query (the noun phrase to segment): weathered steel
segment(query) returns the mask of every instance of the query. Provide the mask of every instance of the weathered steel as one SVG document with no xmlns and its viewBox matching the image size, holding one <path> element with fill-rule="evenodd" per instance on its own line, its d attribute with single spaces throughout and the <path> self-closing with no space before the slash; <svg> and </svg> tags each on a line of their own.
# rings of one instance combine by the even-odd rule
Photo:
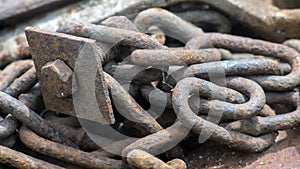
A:
<svg viewBox="0 0 300 169">
<path fill-rule="evenodd" d="M 104 0 L 102 1 L 82 1 L 56 11 L 48 15 L 41 16 L 26 23 L 22 23 L 16 29 L 5 29 L 0 32 L 0 40 L 8 53 L 13 55 L 15 49 L 14 47 L 18 45 L 14 41 L 15 38 L 19 36 L 24 36 L 23 31 L 26 26 L 30 25 L 44 29 L 51 30 L 55 30 L 60 24 L 70 20 L 78 22 L 87 22 L 98 23 L 105 19 L 105 18 L 115 14 L 128 16 L 132 18 L 140 11 L 152 7 L 164 7 L 182 2 L 189 3 L 189 1 L 183 0 L 172 0 L 168 1 L 162 0 L 144 0 L 118 1 Z M 232 19 L 238 20 L 241 23 L 246 23 L 246 25 L 250 25 L 255 31 L 259 32 L 268 39 L 279 41 L 290 38 L 299 38 L 299 33 L 297 33 L 297 24 L 299 20 L 297 16 L 297 10 L 280 10 L 276 7 L 264 2 L 266 1 L 257 0 L 249 2 L 246 0 L 239 1 L 227 0 L 226 1 L 220 0 L 213 1 L 207 0 L 197 0 L 196 2 L 207 4 L 221 11 L 221 14 L 228 16 Z"/>
<path fill-rule="evenodd" d="M 273 94 L 273 97 L 277 95 L 278 101 L 277 98 L 275 103 L 282 100 L 285 101 L 280 103 L 293 103 L 296 108 L 297 109 L 292 112 L 291 112 L 284 114 L 279 114 L 275 116 L 269 117 L 260 117 L 258 116 L 243 120 L 236 121 L 229 124 L 226 128 L 237 131 L 250 134 L 253 135 L 258 135 L 275 131 L 281 130 L 298 127 L 300 124 L 300 120 L 299 116 L 300 106 L 299 92 L 295 92 L 295 93 L 284 94 L 283 97 L 278 94 Z M 270 103 L 271 102 L 273 100 L 269 100 Z"/>
<path fill-rule="evenodd" d="M 3 50 L 1 50 L 0 53 L 0 68 L 1 68 L 12 62 L 14 59 L 8 52 L 9 51 Z"/>
<path fill-rule="evenodd" d="M 59 117 L 55 112 L 51 111 L 46 111 L 43 115 L 42 117 L 47 120 L 51 122 L 51 123 L 64 125 L 66 126 L 75 127 L 79 127 L 80 125 L 80 124 L 77 117 L 71 116 L 63 117 Z"/>
<path fill-rule="evenodd" d="M 187 165 L 183 160 L 179 159 L 174 159 L 172 160 L 167 162 L 167 164 L 171 166 L 175 169 L 186 169 L 187 167 Z"/>
<path fill-rule="evenodd" d="M 55 141 L 65 144 L 69 146 L 77 147 L 75 144 L 60 133 L 52 126 L 45 120 L 43 119 L 37 114 L 31 110 L 25 105 L 20 101 L 8 95 L 3 92 L 0 92 L 0 108 L 1 112 L 7 114 L 11 114 L 17 119 L 21 122 L 29 127 L 40 135 Z"/>
<path fill-rule="evenodd" d="M 23 23 L 18 23 L 18 26 L 13 28 L 9 27 L 0 30 L 0 44 L 6 52 L 8 54 L 15 60 L 15 53 L 16 47 L 20 44 L 14 40 L 20 37 L 25 38 L 24 29 L 29 25 L 43 29 L 47 30 L 52 31 L 56 30 L 60 25 L 68 21 L 85 22 L 95 23 L 99 23 L 103 20 L 110 16 L 118 14 L 119 15 L 124 15 L 134 13 L 144 9 L 149 5 L 152 6 L 157 6 L 163 2 L 149 1 L 151 3 L 146 6 L 141 5 L 141 0 L 124 1 L 120 1 L 102 0 L 100 1 L 80 1 L 70 5 L 64 8 L 58 9 L 52 12 L 50 12 L 44 15 L 40 15 L 35 18 Z M 32 1 L 41 1 L 39 0 L 29 0 Z M 46 4 L 47 4 L 48 2 L 40 2 Z M 136 11 L 137 7 L 140 10 Z M 6 1 L 10 3 L 12 1 Z M 8 11 L 3 11 L 6 13 Z M 130 8 L 133 7 L 133 9 Z"/>
<path fill-rule="evenodd" d="M 248 118 L 256 115 L 261 111 L 265 104 L 266 100 L 265 95 L 263 90 L 258 84 L 251 80 L 246 79 L 242 78 L 235 77 L 231 78 L 227 78 L 226 85 L 227 83 L 227 87 L 234 89 L 244 94 L 250 98 L 247 102 L 240 104 L 234 104 L 220 101 L 216 100 L 212 100 L 208 102 L 200 104 L 200 108 L 199 112 L 203 113 L 205 112 L 207 113 L 215 107 L 223 107 L 222 112 L 222 119 L 229 119 L 233 120 L 242 119 L 246 119 Z M 205 80 L 202 84 L 202 86 L 206 85 Z M 219 90 L 213 90 L 216 91 L 221 91 Z M 200 78 L 199 81 L 201 80 Z M 214 99 L 216 98 L 211 98 Z"/>
<path fill-rule="evenodd" d="M 62 144 L 50 141 L 39 136 L 25 126 L 22 126 L 20 130 L 19 136 L 23 143 L 31 149 L 38 152 L 48 156 L 78 165 L 85 168 L 103 168 L 118 169 L 122 168 L 126 166 L 126 164 L 120 160 L 111 159 L 106 157 L 101 157 L 96 154 L 88 153 L 71 147 L 65 146 Z"/>
<path fill-rule="evenodd" d="M 104 68 L 105 71 L 114 77 L 117 81 L 123 85 L 125 83 L 129 84 L 130 83 L 136 81 L 147 84 L 154 81 L 161 80 L 163 77 L 162 73 L 160 69 L 150 68 L 140 66 L 136 65 L 127 64 L 123 64 L 117 65 L 119 64 L 114 64 L 109 67 L 108 66 Z"/>
<path fill-rule="evenodd" d="M 191 23 L 207 31 L 207 29 L 210 31 L 216 31 L 222 33 L 228 33 L 231 31 L 232 25 L 231 21 L 227 17 L 223 15 L 218 11 L 210 9 L 202 9 L 206 7 L 198 7 L 201 9 L 197 9 L 194 4 L 191 3 L 191 6 L 193 6 L 193 9 L 182 9 L 179 11 L 174 11 L 174 14 Z M 188 3 L 184 4 L 188 6 Z"/>
<path fill-rule="evenodd" d="M 265 1 L 259 0 L 252 1 L 242 0 L 238 1 L 232 0 L 217 0 L 213 1 L 207 0 L 196 0 L 199 2 L 207 4 L 219 10 L 228 16 L 250 27 L 258 32 L 267 39 L 281 42 L 287 39 L 292 38 L 299 38 L 298 24 L 300 23 L 299 13 L 299 9 L 291 10 L 281 10 L 275 6 Z M 171 0 L 166 2 L 168 5 L 176 3 L 184 2 L 184 0 Z"/>
<path fill-rule="evenodd" d="M 283 44 L 292 48 L 299 52 L 300 52 L 300 40 L 296 39 L 292 39 L 285 41 Z"/>
<path fill-rule="evenodd" d="M 117 28 L 107 27 L 107 26 L 88 24 L 90 23 L 81 24 L 73 23 L 69 22 L 61 26 L 57 31 L 63 33 L 94 39 L 98 41 L 103 42 L 109 43 L 113 46 L 117 44 L 128 46 L 131 46 L 144 49 L 168 49 L 150 36 L 142 33 L 129 30 L 126 30 Z"/>
<path fill-rule="evenodd" d="M 159 8 L 153 8 L 151 9 L 145 10 L 139 13 L 136 18 L 135 17 L 134 23 L 141 32 L 147 33 L 147 30 L 153 25 L 157 25 L 165 34 L 166 35 L 176 39 L 184 43 L 191 39 L 191 38 L 196 36 L 203 35 L 203 33 L 202 29 L 195 26 L 185 21 L 179 17 L 172 13 L 166 10 Z"/>
<path fill-rule="evenodd" d="M 107 26 L 117 28 L 129 30 L 137 32 L 139 32 L 139 31 L 136 27 L 127 17 L 123 16 L 113 16 L 111 17 L 110 17 L 101 22 L 101 24 Z"/>
<path fill-rule="evenodd" d="M 16 130 L 19 124 L 18 120 L 13 116 L 9 114 L 9 115 L 6 116 L 4 120 L 3 118 L 0 122 L 0 139 L 6 138 L 7 137 L 13 134 Z"/>
<path fill-rule="evenodd" d="M 149 28 L 146 33 L 151 33 L 151 36 L 155 39 L 162 44 L 165 44 L 166 40 L 166 37 L 164 32 L 157 26 L 154 25 L 150 27 Z"/>
<path fill-rule="evenodd" d="M 18 100 L 20 100 L 22 102 L 27 106 L 34 111 L 39 112 L 43 110 L 44 110 L 44 104 L 41 93 L 39 85 L 35 85 L 34 87 L 30 89 L 27 93 L 20 94 L 18 98 Z"/>
<path fill-rule="evenodd" d="M 46 83 L 48 89 L 52 89 L 51 92 L 53 92 L 56 97 L 63 98 L 68 97 L 70 96 L 77 91 L 76 79 L 73 83 L 72 81 L 73 75 L 74 75 L 72 70 L 61 60 L 59 59 L 54 60 L 56 61 L 49 62 L 42 66 L 41 71 L 41 75 L 44 76 L 46 81 L 43 83 Z"/>
<path fill-rule="evenodd" d="M 208 79 L 209 75 L 219 73 L 218 71 L 224 71 L 225 75 L 228 76 L 239 75 L 243 76 L 260 75 L 265 75 L 267 79 L 269 76 L 266 75 L 283 75 L 290 72 L 291 70 L 290 66 L 283 64 L 279 64 L 279 62 L 268 59 L 245 59 L 241 60 L 231 60 L 219 61 L 197 64 L 191 65 L 175 71 L 170 74 L 166 82 L 173 86 L 175 84 L 174 79 L 177 81 L 186 77 L 196 77 Z M 298 70 L 293 69 L 294 73 L 291 75 L 295 76 L 295 74 Z M 285 76 L 279 76 L 275 78 L 285 78 Z M 299 77 L 294 77 L 296 81 Z M 294 84 L 298 84 L 297 80 Z M 265 82 L 260 82 L 263 83 Z M 279 83 L 281 82 L 276 82 Z"/>
<path fill-rule="evenodd" d="M 25 59 L 27 59 L 31 57 L 30 52 L 28 44 L 25 38 L 17 38 L 13 41 L 17 43 L 16 47 L 13 51 L 9 52 L 9 50 L 5 48 L 5 47 L 0 44 L 0 68 L 2 68 L 9 64 L 10 63 L 16 60 Z"/>
<path fill-rule="evenodd" d="M 126 113 L 127 116 L 131 118 L 128 119 L 133 119 L 145 128 L 143 129 L 149 133 L 154 133 L 159 131 L 163 129 L 151 115 L 140 106 L 137 103 L 127 92 L 115 79 L 108 74 L 104 72 L 107 84 L 108 84 L 111 91 L 112 98 L 114 98 L 114 104 L 121 108 L 122 108 L 123 114 Z"/>
<path fill-rule="evenodd" d="M 71 140 L 79 147 L 82 149 L 87 150 L 94 150 L 99 149 L 99 146 L 91 140 L 84 130 L 80 126 L 80 124 L 77 118 L 72 116 L 64 117 L 58 117 L 54 112 L 48 111 L 43 114 L 43 118 L 51 123 L 52 126 L 61 133 L 66 136 Z"/>
<path fill-rule="evenodd" d="M 74 83 L 72 83 L 71 70 L 74 70 L 76 62 L 82 51 L 81 50 L 84 46 L 86 50 L 89 46 L 96 56 L 85 56 L 88 57 L 97 57 L 92 59 L 96 59 L 102 57 L 97 51 L 97 48 L 94 40 L 87 39 L 64 34 L 48 32 L 33 28 L 27 27 L 26 33 L 31 50 L 37 73 L 46 108 L 55 111 L 71 115 L 76 115 L 73 104 L 72 96 L 68 96 L 69 94 L 73 93 L 72 86 L 74 90 Z M 96 97 L 99 108 L 105 120 L 109 125 L 115 122 L 114 116 L 112 112 L 112 108 L 106 84 L 103 78 L 101 62 L 96 65 L 99 73 L 96 78 L 95 89 Z M 93 115 L 89 115 L 89 111 L 84 113 L 80 113 L 81 118 L 85 118 L 92 120 L 104 121 L 100 116 L 99 119 L 90 119 L 95 117 Z M 90 90 L 85 88 L 85 82 L 78 80 L 77 81 L 78 90 Z M 53 85 L 59 85 L 68 91 L 60 91 L 60 88 L 56 88 L 55 92 L 53 92 Z M 53 77 L 49 78 L 44 74 L 48 68 L 57 73 L 51 73 L 48 75 Z M 48 81 L 51 79 L 60 81 L 59 83 L 55 81 Z M 85 72 L 85 67 L 81 69 Z M 53 64 L 48 62 L 54 61 Z M 64 97 L 65 93 L 68 97 Z M 89 96 L 82 96 L 83 98 Z M 62 61 L 56 61 L 58 59 Z M 58 69 L 57 66 L 61 66 Z"/>
<path fill-rule="evenodd" d="M 145 169 L 186 169 L 187 167 L 183 161 L 178 159 L 175 161 L 170 162 L 169 164 L 164 162 L 152 155 L 146 152 L 141 150 L 136 149 L 131 151 L 130 151 L 127 156 L 127 160 L 130 166 L 134 168 Z M 184 165 L 182 165 L 183 162 Z M 178 164 L 179 162 L 180 164 Z M 173 165 L 175 166 L 172 166 Z"/>
<path fill-rule="evenodd" d="M 244 90 L 244 94 L 251 96 L 252 94 L 253 99 L 255 100 L 257 96 L 255 96 L 251 93 L 252 89 L 254 94 L 254 91 L 259 91 L 260 89 L 256 89 L 257 85 L 249 80 L 242 80 L 241 84 L 235 83 L 233 82 L 229 83 L 230 88 L 225 88 L 220 86 L 216 86 L 216 85 L 212 83 L 209 85 L 207 90 L 214 91 L 222 91 L 219 96 L 221 99 L 225 97 L 227 102 L 223 102 L 214 100 L 207 100 L 203 98 L 199 100 L 191 99 L 188 101 L 190 106 L 193 111 L 197 111 L 201 114 L 207 114 L 211 109 L 213 105 L 217 105 L 224 104 L 223 119 L 227 118 L 231 119 L 235 111 L 255 112 L 253 105 L 249 102 L 245 104 L 247 100 L 244 95 L 234 90 L 229 89 L 234 88 L 240 91 Z M 152 106 L 156 106 L 160 108 L 172 108 L 172 104 L 171 93 L 164 92 L 160 90 L 160 89 L 150 85 L 143 85 L 140 89 L 142 96 L 148 101 L 149 101 Z M 269 106 L 265 105 L 260 111 L 256 112 L 260 116 L 266 117 L 267 116 L 272 116 L 276 114 L 274 112 Z M 207 94 L 202 92 L 200 96 L 209 98 L 210 93 Z M 268 100 L 276 100 L 276 102 L 278 97 L 273 98 L 272 96 L 268 95 Z M 221 96 L 225 93 L 226 96 Z M 218 97 L 213 98 L 218 100 Z"/>
<path fill-rule="evenodd" d="M 6 93 L 14 97 L 17 97 L 22 93 L 29 91 L 38 81 L 36 76 L 36 72 L 35 67 L 32 67 L 22 75 L 13 81 L 4 91 Z"/>
<path fill-rule="evenodd" d="M 144 133 L 150 134 L 159 132 L 164 129 L 163 128 L 151 115 L 151 114 L 144 110 L 127 92 L 115 79 L 105 72 L 105 78 L 109 86 L 113 100 L 115 105 L 118 109 L 121 114 L 126 115 L 127 119 L 135 120 L 134 121 L 134 123 L 139 126 L 143 128 Z M 181 155 L 179 150 L 182 149 L 178 146 L 177 146 L 170 150 L 170 152 L 174 152 L 175 156 L 179 156 Z"/>
<path fill-rule="evenodd" d="M 11 63 L 10 65 L 6 66 L 4 70 L 0 72 L 0 90 L 3 90 L 7 88 L 17 77 L 21 75 L 33 66 L 33 61 L 31 60 L 21 60 Z"/>
<path fill-rule="evenodd" d="M 264 150 L 270 147 L 274 143 L 275 137 L 274 133 L 268 134 L 257 137 L 254 137 L 240 133 L 236 132 L 230 131 L 211 122 L 205 120 L 195 114 L 190 109 L 187 101 L 188 95 L 193 93 L 196 89 L 200 89 L 202 85 L 201 81 L 196 78 L 186 78 L 178 82 L 172 94 L 172 101 L 175 113 L 176 113 L 178 118 L 183 125 L 190 125 L 193 127 L 193 131 L 199 134 L 207 134 L 211 135 L 210 138 L 212 140 L 222 144 L 228 145 L 229 147 L 245 151 L 254 152 L 259 152 Z M 239 80 L 238 76 L 237 78 L 232 78 L 232 80 Z M 203 124 L 206 123 L 206 125 Z"/>
<path fill-rule="evenodd" d="M 215 96 L 214 99 L 222 99 L 224 98 L 227 102 L 236 104 L 239 103 L 245 103 L 247 99 L 244 95 L 240 93 L 235 90 L 225 87 L 219 86 L 213 83 L 203 80 L 202 80 L 205 85 L 202 87 L 206 89 L 204 91 L 200 91 L 201 93 L 201 97 L 206 98 L 211 98 L 213 91 L 222 91 Z M 159 88 L 149 85 L 145 85 L 140 88 L 140 90 L 142 95 L 146 100 L 150 101 L 151 98 L 151 104 L 153 105 L 161 107 L 160 104 L 166 102 L 166 107 L 168 108 L 172 108 L 172 102 L 171 93 L 164 92 L 159 89 Z M 254 86 L 258 86 L 252 82 L 246 79 L 243 82 L 247 84 L 241 88 L 247 91 L 247 87 L 253 85 L 250 90 L 255 91 L 260 91 L 261 94 L 261 88 L 260 90 L 259 86 L 257 90 Z M 197 104 L 200 104 L 197 102 L 193 103 L 192 101 L 191 106 L 196 106 L 198 110 L 199 108 Z M 235 89 L 242 85 L 244 84 L 238 85 L 237 83 Z M 262 96 L 260 93 L 260 96 L 264 97 L 264 93 Z M 151 97 L 150 95 L 151 92 Z"/>
<path fill-rule="evenodd" d="M 44 32 L 33 28 L 27 28 L 29 42 L 39 78 L 45 84 L 41 83 L 43 95 L 47 92 L 57 98 L 66 99 L 73 106 L 72 100 L 86 83 L 77 80 L 82 76 L 77 70 L 82 70 L 87 77 L 91 71 L 82 66 L 76 67 L 81 50 L 88 46 L 90 53 L 83 53 L 85 62 L 91 63 L 96 62 L 97 78 L 92 84 L 96 84 L 96 93 L 97 101 L 92 101 L 85 95 L 81 98 L 97 104 L 101 110 L 104 106 L 105 113 L 101 112 L 108 124 L 115 123 L 109 96 L 114 104 L 116 119 L 116 123 L 110 126 L 118 132 L 143 138 L 136 138 L 134 142 L 127 144 L 127 138 L 104 146 L 104 150 L 111 150 L 119 146 L 119 142 L 126 143 L 119 151 L 126 157 L 132 168 L 142 167 L 147 168 L 155 167 L 157 163 L 160 168 L 187 168 L 182 161 L 177 159 L 166 163 L 151 155 L 164 154 L 168 160 L 171 154 L 183 156 L 183 152 L 188 153 L 191 149 L 182 149 L 177 145 L 185 144 L 186 139 L 196 142 L 194 136 L 199 135 L 200 142 L 203 135 L 217 143 L 226 145 L 235 149 L 250 152 L 259 152 L 267 149 L 274 143 L 278 130 L 298 127 L 300 123 L 299 117 L 299 93 L 292 91 L 299 87 L 300 60 L 299 55 L 295 50 L 299 49 L 297 40 L 288 41 L 281 45 L 253 39 L 221 34 L 202 34 L 202 30 L 161 9 L 150 9 L 141 13 L 136 19 L 137 27 L 125 17 L 113 17 L 103 21 L 101 25 L 68 23 L 61 26 L 58 31 L 63 33 Z M 10 113 L 25 124 L 19 132 L 22 141 L 33 150 L 84 167 L 105 167 L 109 168 L 128 167 L 122 160 L 113 160 L 116 156 L 102 150 L 90 139 L 82 128 L 78 128 L 80 122 L 85 120 L 67 116 L 60 117 L 60 110 L 54 109 L 58 114 L 50 116 L 42 112 L 43 119 L 22 104 L 3 92 L 7 92 L 16 97 L 21 93 L 29 90 L 36 81 L 31 81 L 29 86 L 25 85 L 26 90 L 20 87 L 19 91 L 8 90 L 22 85 L 17 81 L 27 76 L 25 71 L 33 73 L 34 68 L 31 66 L 14 75 L 9 77 L 0 94 L 0 108 L 3 117 Z M 78 104 L 86 115 L 81 117 L 97 122 L 101 121 L 92 109 L 98 108 L 88 102 Z M 15 127 L 11 126 L 9 132 L 3 131 L 4 138 L 0 140 L 3 145 L 12 146 L 15 141 Z M 212 79 L 208 82 L 211 73 L 219 73 L 224 69 L 227 76 L 226 83 L 221 86 Z M 178 45 L 182 47 L 168 47 L 163 45 L 166 37 L 163 33 L 177 35 L 182 38 L 185 45 L 167 37 L 167 46 Z M 13 54 L 26 58 L 31 56 L 31 52 L 26 51 L 28 47 L 20 41 L 19 51 Z M 29 91 L 29 97 L 22 98 L 29 106 L 30 96 L 35 100 L 40 94 Z M 228 0 L 224 2 L 225 9 L 233 3 L 232 10 L 238 2 Z M 197 57 L 208 52 L 213 51 L 211 55 L 202 60 Z M 55 106 L 65 109 L 65 104 L 58 99 Z M 216 110 L 220 111 L 223 106 L 223 118 L 218 113 L 210 114 L 211 110 Z M 175 71 L 173 79 L 166 79 L 166 74 Z M 150 36 L 136 29 L 144 26 Z M 216 54 L 218 62 L 206 63 Z M 170 66 L 170 64 L 178 65 L 179 63 L 191 65 L 182 69 L 182 66 Z M 209 122 L 219 116 L 220 124 Z M 151 0 L 141 6 L 136 11 L 151 4 Z M 242 52 L 250 56 L 239 56 L 233 52 Z M 182 0 L 171 0 L 163 3 L 172 4 Z M 279 113 L 284 108 L 284 114 L 276 115 L 272 108 Z M 219 0 L 213 2 L 203 1 L 214 6 Z M 12 57 L 4 66 L 17 59 Z M 275 107 L 284 104 L 288 105 L 280 109 Z M 157 68 L 162 66 L 169 67 L 169 70 Z M 282 93 L 272 93 L 268 91 L 282 91 Z M 90 55 L 98 57 L 94 61 Z M 8 72 L 5 68 L 0 74 Z M 173 23 L 182 23 L 179 27 Z M 234 77 L 239 74 L 246 77 Z M 90 153 L 80 151 L 88 149 Z M 73 115 L 78 115 L 73 108 Z M 124 58 L 130 54 L 132 58 Z M 158 29 L 150 32 L 153 27 Z M 102 70 L 107 70 L 110 76 Z M 254 79 L 258 84 L 248 79 Z M 290 110 L 296 106 L 296 111 Z M 155 105 L 158 109 L 152 109 Z M 170 91 L 169 93 L 160 90 Z M 189 78 L 195 76 L 199 78 Z M 141 96 L 148 101 L 143 100 Z"/>
<path fill-rule="evenodd" d="M 213 46 L 219 48 L 223 48 L 238 52 L 246 52 L 259 55 L 264 55 L 273 57 L 289 63 L 293 70 L 288 74 L 284 76 L 261 76 L 249 77 L 257 82 L 265 89 L 276 91 L 287 91 L 292 89 L 299 85 L 300 81 L 300 60 L 299 53 L 293 49 L 283 45 L 279 44 L 272 43 L 260 40 L 257 40 L 249 38 L 223 34 L 215 33 L 206 33 L 205 37 Z M 200 37 L 194 37 L 197 38 L 202 38 Z"/>
<path fill-rule="evenodd" d="M 119 60 L 123 60 L 124 57 L 128 57 L 126 53 L 130 53 L 130 52 L 135 49 L 132 47 L 124 46 L 120 46 L 119 43 L 114 44 L 98 41 L 97 40 L 97 44 L 101 50 L 105 55 L 101 60 L 103 65 L 106 63 L 110 62 L 112 59 Z M 101 22 L 102 25 L 110 27 L 128 30 L 132 31 L 139 32 L 135 25 L 126 17 L 124 16 L 113 16 L 111 17 L 110 17 Z"/>
<path fill-rule="evenodd" d="M 14 146 L 15 146 L 15 145 L 17 141 L 17 137 L 15 133 L 13 133 L 13 134 L 5 138 L 1 138 L 0 141 L 0 145 L 3 146 L 11 148 Z"/>
<path fill-rule="evenodd" d="M 48 168 L 57 169 L 63 169 L 63 168 L 56 165 L 52 164 L 46 162 L 32 157 L 22 153 L 0 145 L 0 162 L 8 165 L 14 167 L 22 169 L 50 169 Z"/>
<path fill-rule="evenodd" d="M 74 127 L 67 126 L 66 123 L 64 123 L 59 124 L 54 124 L 55 128 L 62 133 L 67 136 L 71 140 L 79 147 L 84 150 L 96 150 L 100 148 L 97 144 L 92 141 L 82 128 Z M 53 121 L 54 120 L 50 121 L 53 122 Z M 110 153 L 105 153 L 108 154 Z"/>
<path fill-rule="evenodd" d="M 16 58 L 13 59 L 20 59 L 29 58 L 31 57 L 30 48 L 26 39 L 24 38 L 25 39 L 21 38 L 17 38 L 16 40 L 18 44 L 14 52 L 13 52 L 16 57 Z"/>
<path fill-rule="evenodd" d="M 131 60 L 134 64 L 146 66 L 158 66 L 183 65 L 188 65 L 206 62 L 217 61 L 221 60 L 221 54 L 219 50 L 211 49 L 205 49 L 201 50 L 149 50 L 135 50 L 131 55 Z"/>
<path fill-rule="evenodd" d="M 178 121 L 179 122 L 175 122 L 172 126 L 165 129 L 159 131 L 153 134 L 151 134 L 137 140 L 126 147 L 122 150 L 122 155 L 124 156 L 128 156 L 128 154 L 131 150 L 138 149 L 145 151 L 153 155 L 157 155 L 167 151 L 174 147 L 176 145 L 188 134 L 189 130 L 189 129 L 185 128 L 185 125 Z"/>
</svg>

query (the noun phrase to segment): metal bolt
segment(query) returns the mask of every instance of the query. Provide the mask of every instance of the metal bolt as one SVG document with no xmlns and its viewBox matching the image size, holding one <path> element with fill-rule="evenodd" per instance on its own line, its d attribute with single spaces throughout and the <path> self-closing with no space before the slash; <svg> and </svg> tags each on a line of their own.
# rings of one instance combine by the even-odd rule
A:
<svg viewBox="0 0 300 169">
<path fill-rule="evenodd" d="M 48 85 L 50 85 L 53 90 L 54 95 L 58 97 L 62 98 L 70 96 L 76 92 L 77 88 L 76 82 L 75 80 L 73 84 L 72 83 L 73 72 L 69 66 L 64 63 L 65 62 L 59 59 L 54 60 L 56 61 L 49 62 L 46 64 L 41 68 L 41 72 L 45 77 L 45 79 L 49 82 Z M 73 90 L 72 91 L 72 86 L 73 86 Z"/>
</svg>

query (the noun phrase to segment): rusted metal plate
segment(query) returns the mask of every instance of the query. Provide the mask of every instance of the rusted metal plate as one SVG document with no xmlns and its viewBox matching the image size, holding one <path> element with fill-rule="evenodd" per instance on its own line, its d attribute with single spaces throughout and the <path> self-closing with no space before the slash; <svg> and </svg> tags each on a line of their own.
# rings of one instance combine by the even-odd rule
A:
<svg viewBox="0 0 300 169">
<path fill-rule="evenodd" d="M 44 101 L 47 109 L 66 114 L 76 116 L 80 113 L 80 117 L 90 120 L 101 122 L 103 121 L 100 116 L 96 116 L 93 111 L 86 110 L 86 112 L 77 112 L 74 108 L 72 97 L 75 96 L 73 94 L 81 90 L 88 90 L 84 81 L 76 80 L 76 88 L 72 82 L 72 77 L 76 62 L 81 54 L 83 47 L 96 52 L 94 52 L 95 56 L 85 56 L 86 60 L 90 60 L 90 57 L 101 57 L 97 52 L 97 48 L 94 40 L 68 35 L 43 31 L 29 26 L 26 30 L 26 34 L 31 50 L 32 57 L 34 61 L 37 72 L 37 75 L 39 80 Z M 107 123 L 111 124 L 114 123 L 114 119 L 111 102 L 109 96 L 108 89 L 103 76 L 101 63 L 100 62 L 97 68 L 99 72 L 96 77 L 94 83 L 96 99 L 99 109 Z M 87 100 L 89 96 L 82 95 L 82 100 Z M 84 71 L 88 68 L 83 67 L 78 69 Z M 85 102 L 79 103 L 84 107 Z M 76 78 L 79 76 L 77 73 Z"/>
</svg>

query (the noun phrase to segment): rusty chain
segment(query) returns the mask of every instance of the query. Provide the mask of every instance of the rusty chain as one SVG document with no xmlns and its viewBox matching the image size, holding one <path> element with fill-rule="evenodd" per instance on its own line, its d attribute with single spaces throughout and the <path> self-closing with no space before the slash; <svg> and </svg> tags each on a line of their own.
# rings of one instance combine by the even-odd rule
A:
<svg viewBox="0 0 300 169">
<path fill-rule="evenodd" d="M 184 158 L 182 147 L 178 144 L 192 135 L 204 137 L 234 149 L 250 152 L 262 152 L 274 144 L 278 131 L 298 127 L 300 123 L 300 96 L 299 92 L 300 80 L 300 41 L 295 39 L 286 41 L 282 44 L 228 34 L 231 30 L 231 23 L 225 16 L 213 10 L 206 11 L 194 9 L 192 4 L 182 11 L 170 6 L 172 12 L 158 8 L 153 8 L 140 12 L 132 22 L 124 16 L 110 17 L 98 24 L 69 22 L 60 26 L 57 32 L 49 32 L 30 27 L 26 29 L 29 46 L 25 40 L 19 40 L 13 57 L 4 50 L 0 54 L 0 162 L 17 168 L 65 168 L 13 150 L 18 138 L 27 148 L 44 155 L 77 166 L 87 168 L 170 168 L 183 169 L 188 167 L 184 161 L 178 158 Z M 96 87 L 95 94 L 100 96 L 96 104 L 106 107 L 101 112 L 106 122 L 118 132 L 140 136 L 135 141 L 126 143 L 120 151 L 122 156 L 109 152 L 97 144 L 85 129 L 78 117 L 68 115 L 76 115 L 72 103 L 72 96 L 76 95 L 82 86 L 75 71 L 75 64 L 80 49 L 84 48 L 84 44 L 89 44 L 94 51 L 99 54 L 99 65 L 96 80 L 100 85 Z M 186 21 L 201 25 L 208 22 L 220 33 L 205 33 L 198 27 Z M 283 114 L 272 109 L 275 104 L 283 104 L 291 106 L 294 110 Z M 293 34 L 293 30 L 286 30 L 287 36 L 264 36 L 270 39 L 277 37 L 281 40 Z M 252 26 L 263 32 L 274 32 L 272 30 L 253 24 Z M 207 18 L 197 20 L 196 16 L 203 13 L 210 14 Z M 228 9 L 220 9 L 229 16 L 234 15 Z M 168 160 L 162 160 L 154 156 L 164 154 Z M 117 147 L 119 141 L 112 142 L 108 147 Z M 219 8 L 219 2 L 205 2 Z M 229 0 L 225 5 L 235 4 Z M 213 80 L 212 72 L 218 76 Z M 222 114 L 212 113 L 216 109 Z M 294 14 L 287 19 L 293 20 Z M 278 27 L 279 21 L 273 23 Z M 284 13 L 292 11 L 280 10 Z M 174 43 L 178 47 L 171 47 Z M 67 110 L 62 109 L 65 105 Z"/>
</svg>

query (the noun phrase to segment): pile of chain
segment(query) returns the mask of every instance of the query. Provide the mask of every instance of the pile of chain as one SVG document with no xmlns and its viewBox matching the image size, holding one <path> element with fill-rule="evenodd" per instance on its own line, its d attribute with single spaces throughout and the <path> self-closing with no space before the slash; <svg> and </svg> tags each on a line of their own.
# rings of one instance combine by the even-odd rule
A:
<svg viewBox="0 0 300 169">
<path fill-rule="evenodd" d="M 13 57 L 3 50 L 0 54 L 1 66 L 0 79 L 0 163 L 18 168 L 161 168 L 170 168 L 183 169 L 188 167 L 184 160 L 184 154 L 180 142 L 191 138 L 202 143 L 209 139 L 234 149 L 250 152 L 261 152 L 272 146 L 275 141 L 278 131 L 298 127 L 300 123 L 300 103 L 299 99 L 300 71 L 300 40 L 288 40 L 281 44 L 239 36 L 224 34 L 231 30 L 231 22 L 220 13 L 210 12 L 212 18 L 197 21 L 194 17 L 200 15 L 196 12 L 177 12 L 173 9 L 177 15 L 161 8 L 152 8 L 141 12 L 136 16 L 133 22 L 122 16 L 110 17 L 98 25 L 87 23 L 65 23 L 57 31 L 63 38 L 66 34 L 74 36 L 95 39 L 102 54 L 101 63 L 103 67 L 103 74 L 113 106 L 113 114 L 110 126 L 120 133 L 137 138 L 133 143 L 122 140 L 114 141 L 105 148 L 97 145 L 76 117 L 70 116 L 47 110 L 44 107 L 35 67 L 31 57 L 29 46 L 25 40 L 17 39 L 19 44 Z M 182 19 L 183 18 L 200 24 L 207 23 L 220 33 L 204 33 L 202 29 Z M 122 141 L 122 147 L 117 155 L 109 150 L 119 146 Z M 73 93 L 64 88 L 62 92 Z M 15 143 L 22 142 L 23 147 Z M 30 31 L 36 28 L 26 28 Z M 37 50 L 31 47 L 31 51 Z M 58 60 L 56 64 L 61 64 Z"/>
</svg>

